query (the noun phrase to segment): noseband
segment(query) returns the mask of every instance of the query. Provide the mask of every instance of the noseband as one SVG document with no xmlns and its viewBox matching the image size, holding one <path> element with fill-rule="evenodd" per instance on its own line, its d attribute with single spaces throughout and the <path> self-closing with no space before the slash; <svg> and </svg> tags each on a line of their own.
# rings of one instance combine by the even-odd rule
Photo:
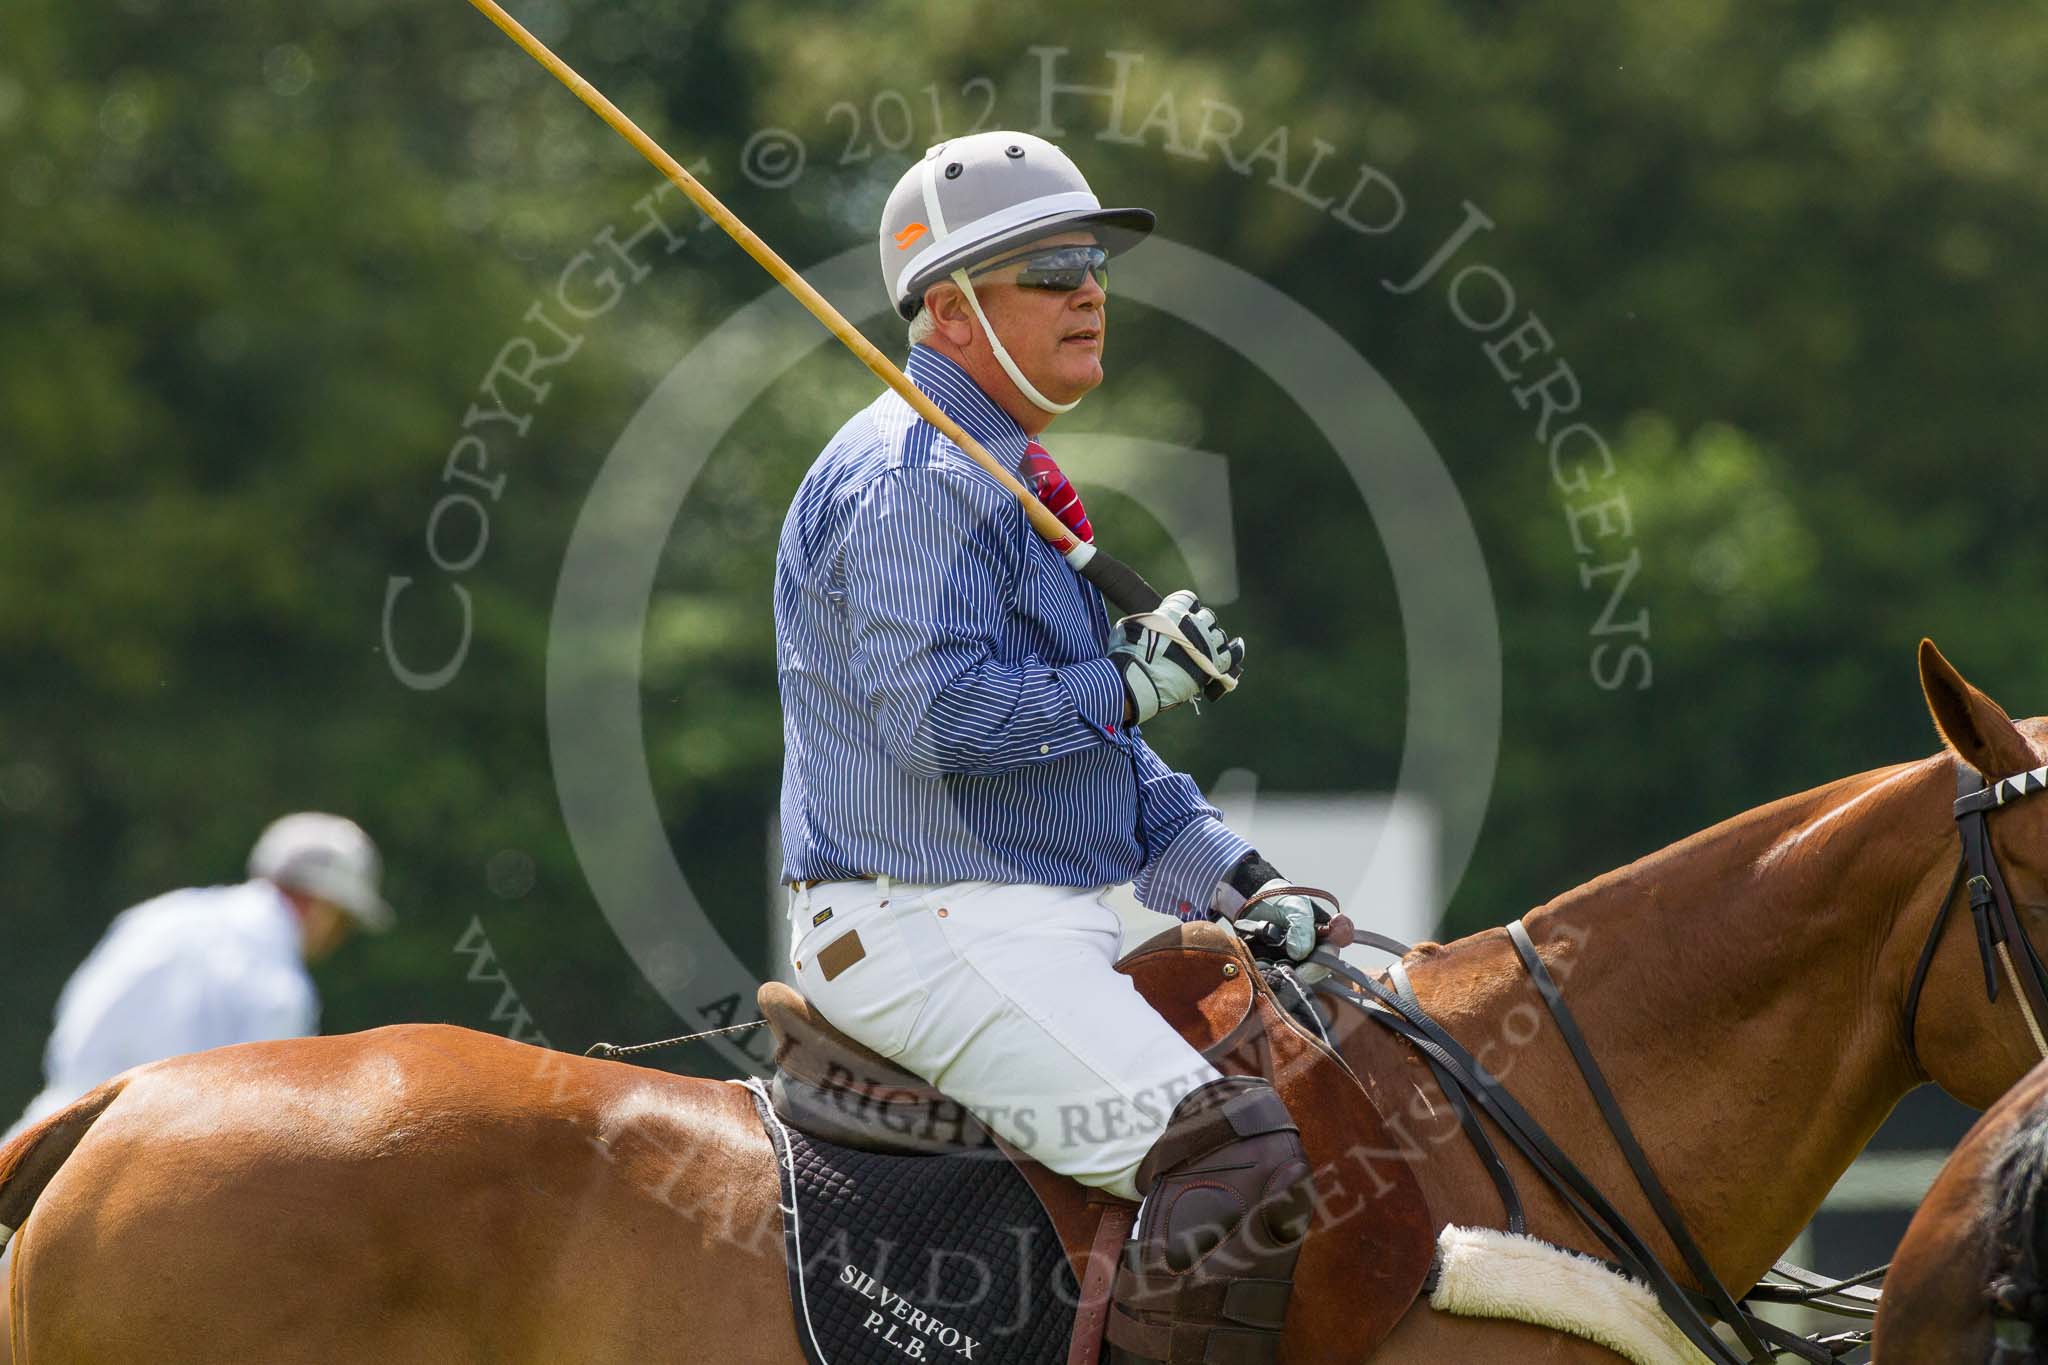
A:
<svg viewBox="0 0 2048 1365">
<path fill-rule="evenodd" d="M 1905 1008 L 1905 1042 L 1909 1059 L 1921 1070 L 1916 1043 L 1917 1009 L 1931 963 L 1959 890 L 1967 889 L 1988 999 L 1998 1001 L 2000 966 L 2011 983 L 2035 1047 L 2048 1060 L 2048 1039 L 2044 1039 L 2041 1020 L 2048 1017 L 2048 971 L 2023 928 L 1993 848 L 1987 824 L 1988 812 L 2048 788 L 2048 765 L 1986 785 L 1983 778 L 1966 764 L 1959 766 L 1954 814 L 1963 848 L 1957 871 L 1917 962 Z M 2014 964 L 2014 943 L 2025 968 L 2024 973 Z"/>
</svg>

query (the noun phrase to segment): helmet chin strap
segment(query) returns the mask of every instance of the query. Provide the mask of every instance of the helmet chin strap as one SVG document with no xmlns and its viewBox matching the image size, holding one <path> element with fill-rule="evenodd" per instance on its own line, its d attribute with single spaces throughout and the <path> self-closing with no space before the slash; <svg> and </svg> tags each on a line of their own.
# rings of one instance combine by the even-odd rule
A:
<svg viewBox="0 0 2048 1365">
<path fill-rule="evenodd" d="M 1047 400 L 1025 376 L 1009 354 L 984 313 L 969 279 L 966 268 L 952 271 L 951 279 L 959 286 L 988 339 L 995 358 L 1005 373 L 1027 399 L 1040 409 L 1053 414 L 1062 414 L 1078 406 L 1079 398 L 1063 404 Z"/>
</svg>

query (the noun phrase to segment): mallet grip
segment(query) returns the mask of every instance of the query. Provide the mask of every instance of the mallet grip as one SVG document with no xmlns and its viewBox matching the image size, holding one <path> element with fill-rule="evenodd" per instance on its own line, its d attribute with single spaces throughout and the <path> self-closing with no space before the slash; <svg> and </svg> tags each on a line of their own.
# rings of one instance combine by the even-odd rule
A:
<svg viewBox="0 0 2048 1365">
<path fill-rule="evenodd" d="M 470 0 L 473 5 L 621 135 L 794 296 L 874 373 L 925 419 L 1000 482 L 1018 499 L 1036 533 L 1073 562 L 1078 543 L 1066 526 L 1029 491 L 1018 478 L 945 413 L 752 230 L 620 110 L 493 0 Z M 1106 598 L 1130 615 L 1155 610 L 1162 598 L 1132 568 L 1098 552 L 1085 562 L 1102 566 L 1092 571 L 1079 562 L 1074 566 L 1099 587 Z"/>
<path fill-rule="evenodd" d="M 1158 610 L 1163 596 L 1127 564 L 1089 544 L 1082 544 L 1065 552 L 1069 562 L 1085 579 L 1094 584 L 1106 599 L 1128 615 L 1142 615 Z"/>
</svg>

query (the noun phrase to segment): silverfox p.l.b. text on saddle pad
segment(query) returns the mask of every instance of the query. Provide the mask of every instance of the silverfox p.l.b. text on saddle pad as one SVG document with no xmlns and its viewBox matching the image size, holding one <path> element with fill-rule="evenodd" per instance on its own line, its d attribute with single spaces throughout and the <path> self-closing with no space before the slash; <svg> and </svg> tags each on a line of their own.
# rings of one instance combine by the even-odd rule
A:
<svg viewBox="0 0 2048 1365">
<path fill-rule="evenodd" d="M 957 1155 L 899 1155 L 860 1151 L 822 1141 L 782 1123 L 761 1086 L 748 1085 L 778 1157 L 785 1245 L 797 1332 L 811 1365 L 900 1365 L 904 1362 L 973 1362 L 977 1365 L 1033 1365 L 1065 1358 L 1079 1294 L 1066 1255 L 1036 1196 L 1012 1163 L 990 1147 Z"/>
</svg>

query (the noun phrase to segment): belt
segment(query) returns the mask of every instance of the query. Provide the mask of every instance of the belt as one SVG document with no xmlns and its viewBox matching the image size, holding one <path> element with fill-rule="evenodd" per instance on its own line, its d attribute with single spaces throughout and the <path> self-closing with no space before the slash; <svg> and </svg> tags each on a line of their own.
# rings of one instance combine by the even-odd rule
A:
<svg viewBox="0 0 2048 1365">
<path fill-rule="evenodd" d="M 859 881 L 879 881 L 879 874 L 849 874 L 848 875 L 811 879 L 786 881 L 784 885 L 795 891 L 808 891 L 816 887 L 836 882 Z"/>
</svg>

